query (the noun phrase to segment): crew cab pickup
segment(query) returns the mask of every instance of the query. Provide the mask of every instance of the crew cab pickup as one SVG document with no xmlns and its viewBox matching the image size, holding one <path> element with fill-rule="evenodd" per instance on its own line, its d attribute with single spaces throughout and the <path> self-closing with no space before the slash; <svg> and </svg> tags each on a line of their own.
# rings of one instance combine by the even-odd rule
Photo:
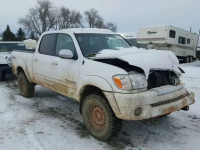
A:
<svg viewBox="0 0 200 150">
<path fill-rule="evenodd" d="M 34 89 L 37 84 L 48 88 L 61 94 L 69 97 L 79 102 L 80 106 L 80 112 L 83 117 L 83 121 L 86 127 L 93 136 L 100 140 L 108 140 L 120 131 L 122 124 L 122 120 L 140 120 L 163 116 L 179 110 L 188 110 L 190 105 L 195 103 L 194 94 L 187 91 L 180 81 L 181 71 L 178 60 L 172 52 L 154 50 L 148 51 L 132 47 L 119 35 L 109 30 L 103 29 L 67 29 L 63 30 L 47 32 L 43 34 L 39 40 L 35 53 L 17 51 L 12 53 L 12 71 L 18 78 L 18 83 L 21 95 L 25 97 L 32 97 L 34 94 Z"/>
</svg>

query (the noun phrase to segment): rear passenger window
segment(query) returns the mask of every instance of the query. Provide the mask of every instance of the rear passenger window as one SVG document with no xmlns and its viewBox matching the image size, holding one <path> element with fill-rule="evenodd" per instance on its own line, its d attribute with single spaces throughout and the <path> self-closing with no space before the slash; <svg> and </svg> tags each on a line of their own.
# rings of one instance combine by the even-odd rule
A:
<svg viewBox="0 0 200 150">
<path fill-rule="evenodd" d="M 67 50 L 71 50 L 75 57 L 76 54 L 77 56 L 74 44 L 72 39 L 71 36 L 70 36 L 66 34 L 58 34 L 56 46 L 56 56 L 60 56 L 59 55 L 60 50 L 67 49 Z"/>
<path fill-rule="evenodd" d="M 170 30 L 169 37 L 171 38 L 175 38 L 176 36 L 176 32 L 174 30 Z"/>
<path fill-rule="evenodd" d="M 187 44 L 190 44 L 190 39 L 187 39 Z"/>
<path fill-rule="evenodd" d="M 55 48 L 56 35 L 57 36 L 56 34 L 47 34 L 49 35 L 44 35 L 41 42 L 39 50 L 40 53 L 46 55 L 53 55 Z"/>
<path fill-rule="evenodd" d="M 179 37 L 179 41 L 178 39 L 179 44 L 186 44 L 186 38 L 182 37 Z"/>
</svg>

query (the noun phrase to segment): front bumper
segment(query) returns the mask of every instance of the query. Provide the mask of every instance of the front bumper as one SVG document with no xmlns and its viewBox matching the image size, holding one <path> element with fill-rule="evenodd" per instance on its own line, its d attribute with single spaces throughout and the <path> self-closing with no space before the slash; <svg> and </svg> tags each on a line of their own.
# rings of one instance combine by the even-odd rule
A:
<svg viewBox="0 0 200 150">
<path fill-rule="evenodd" d="M 145 92 L 136 93 L 134 94 L 130 94 L 114 93 L 114 97 L 118 107 L 119 111 L 115 113 L 118 118 L 125 120 L 140 120 L 152 118 L 165 115 L 181 109 L 194 103 L 195 103 L 194 97 L 194 93 L 190 93 L 182 86 L 163 86 L 163 87 L 152 89 Z M 141 109 L 139 110 L 142 110 L 141 114 L 136 116 L 135 114 L 135 110 L 140 107 Z"/>
<path fill-rule="evenodd" d="M 12 68 L 7 65 L 2 65 L 4 66 L 0 66 L 0 72 L 6 73 L 7 74 L 11 74 L 12 72 Z"/>
</svg>

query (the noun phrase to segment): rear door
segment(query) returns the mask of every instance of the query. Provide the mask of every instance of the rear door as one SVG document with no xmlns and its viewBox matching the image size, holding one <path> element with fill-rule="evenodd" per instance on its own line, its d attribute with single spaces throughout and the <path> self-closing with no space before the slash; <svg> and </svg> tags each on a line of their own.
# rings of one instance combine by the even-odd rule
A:
<svg viewBox="0 0 200 150">
<path fill-rule="evenodd" d="M 55 49 L 55 45 L 57 34 L 47 34 L 45 35 L 44 35 L 40 43 L 39 49 L 38 50 L 35 54 L 33 58 L 33 71 L 35 79 L 37 83 L 38 84 L 43 85 L 49 87 L 51 87 L 51 61 L 54 54 Z"/>
<path fill-rule="evenodd" d="M 57 39 L 56 46 L 55 44 L 56 49 L 55 53 L 55 57 L 52 58 L 51 65 L 51 78 L 54 79 L 55 84 L 56 82 L 55 90 L 62 94 L 76 99 L 77 94 L 76 93 L 77 89 L 78 73 L 78 68 L 79 64 L 78 57 L 74 43 L 70 35 L 66 34 L 58 34 Z M 59 55 L 60 50 L 64 50 L 63 49 L 71 50 L 73 54 L 74 57 L 72 59 L 68 59 L 60 58 Z"/>
</svg>

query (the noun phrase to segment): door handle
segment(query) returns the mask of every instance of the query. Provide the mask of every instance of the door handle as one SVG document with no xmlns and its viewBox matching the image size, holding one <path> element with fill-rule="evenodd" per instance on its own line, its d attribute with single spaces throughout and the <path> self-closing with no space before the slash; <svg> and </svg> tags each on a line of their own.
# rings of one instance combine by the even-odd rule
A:
<svg viewBox="0 0 200 150">
<path fill-rule="evenodd" d="M 52 61 L 52 65 L 57 66 L 58 64 L 58 63 L 54 61 L 53 63 Z"/>
<path fill-rule="evenodd" d="M 37 62 L 38 60 L 38 58 L 34 58 L 34 61 Z"/>
</svg>

